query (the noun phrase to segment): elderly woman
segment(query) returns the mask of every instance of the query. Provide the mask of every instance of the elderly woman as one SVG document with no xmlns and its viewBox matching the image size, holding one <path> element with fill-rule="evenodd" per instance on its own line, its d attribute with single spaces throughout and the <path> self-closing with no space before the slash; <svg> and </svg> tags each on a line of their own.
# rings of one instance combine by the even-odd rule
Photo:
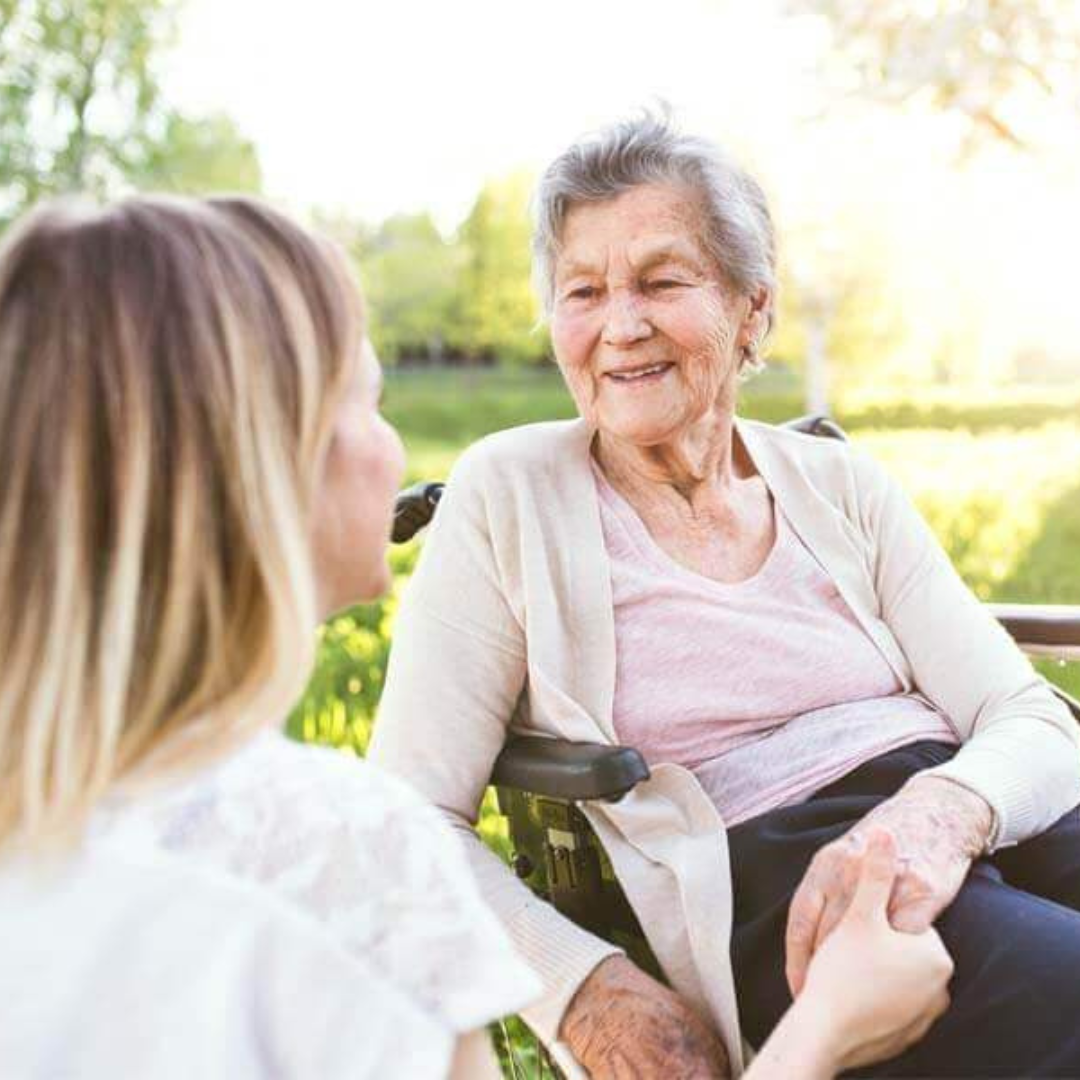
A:
<svg viewBox="0 0 1080 1080">
<path fill-rule="evenodd" d="M 1079 1075 L 1080 850 L 1078 738 L 1066 710 L 966 588 L 898 486 L 854 448 L 741 420 L 734 413 L 740 372 L 753 365 L 773 321 L 776 286 L 773 226 L 759 185 L 713 147 L 648 116 L 574 145 L 549 167 L 540 185 L 535 253 L 556 355 L 581 419 L 519 428 L 486 439 L 460 459 L 401 613 L 373 757 L 406 776 L 465 830 L 474 821 L 491 767 L 510 730 L 638 746 L 653 775 L 620 803 L 585 806 L 673 989 L 653 981 L 614 948 L 572 925 L 529 893 L 473 838 L 474 867 L 515 942 L 545 978 L 546 996 L 524 1016 L 544 1038 L 595 1075 L 713 1075 L 741 1070 L 741 1036 L 759 1046 L 803 985 L 807 965 L 847 909 L 871 827 L 890 834 L 904 862 L 889 902 L 894 926 L 913 933 L 935 925 L 956 964 L 951 1007 L 921 1041 L 880 1068 L 889 1075 Z"/>
</svg>

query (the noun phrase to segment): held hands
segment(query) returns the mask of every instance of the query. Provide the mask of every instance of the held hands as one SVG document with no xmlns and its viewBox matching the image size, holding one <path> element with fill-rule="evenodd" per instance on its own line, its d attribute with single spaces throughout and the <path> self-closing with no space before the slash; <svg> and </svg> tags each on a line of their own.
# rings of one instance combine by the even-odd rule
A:
<svg viewBox="0 0 1080 1080">
<path fill-rule="evenodd" d="M 802 991 L 810 961 L 840 922 L 853 899 L 868 850 L 866 837 L 872 828 L 888 834 L 897 853 L 897 870 L 888 905 L 888 916 L 893 928 L 913 935 L 925 931 L 956 896 L 975 857 L 981 852 L 992 826 L 992 812 L 983 799 L 945 778 L 913 778 L 895 796 L 879 805 L 849 833 L 818 850 L 792 899 L 786 933 L 786 976 L 794 998 Z"/>
<path fill-rule="evenodd" d="M 947 986 L 954 967 L 937 933 L 931 927 L 917 933 L 902 933 L 890 926 L 886 908 L 899 875 L 893 840 L 885 831 L 869 830 L 853 895 L 839 923 L 813 956 L 801 994 L 784 1021 L 804 1031 L 812 1047 L 816 1040 L 822 1076 L 893 1057 L 922 1036 L 949 1005 Z M 768 1059 L 768 1043 L 762 1054 Z"/>
<path fill-rule="evenodd" d="M 981 852 L 992 826 L 992 811 L 980 797 L 941 777 L 914 778 L 846 835 L 817 852 L 791 903 L 786 940 L 788 982 L 797 1000 L 750 1070 L 747 1080 L 786 1075 L 793 1061 L 806 1076 L 829 1076 L 840 1070 L 892 1057 L 920 1038 L 947 1006 L 952 963 L 931 924 L 956 895 L 974 858 Z M 594 1076 L 623 1080 L 668 1076 L 707 1080 L 731 1075 L 725 1047 L 706 1022 L 673 992 L 651 978 L 623 956 L 603 960 L 582 984 L 565 1014 L 559 1033 L 580 1064 Z"/>
<path fill-rule="evenodd" d="M 624 956 L 613 956 L 601 961 L 577 991 L 561 1023 L 560 1037 L 591 1076 L 614 1080 L 647 1080 L 654 1077 L 678 1077 L 682 1080 L 716 1080 L 730 1075 L 728 1059 L 722 1043 L 706 1022 L 672 991 L 647 975 Z"/>
</svg>

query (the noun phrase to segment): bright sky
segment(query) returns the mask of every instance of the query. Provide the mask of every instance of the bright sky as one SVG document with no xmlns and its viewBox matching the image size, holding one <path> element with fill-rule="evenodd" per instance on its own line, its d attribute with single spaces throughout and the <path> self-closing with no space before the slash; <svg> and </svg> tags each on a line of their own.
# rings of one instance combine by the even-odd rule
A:
<svg viewBox="0 0 1080 1080">
<path fill-rule="evenodd" d="M 398 209 L 433 208 L 445 225 L 463 216 L 484 179 L 519 166 L 539 165 L 579 133 L 661 97 L 671 101 L 686 124 L 743 143 L 755 128 L 781 120 L 785 129 L 805 104 L 810 86 L 799 70 L 813 55 L 807 30 L 776 18 L 771 0 L 670 0 L 665 4 L 635 0 L 397 0 L 380 4 L 319 0 L 190 0 L 168 83 L 179 102 L 197 111 L 225 107 L 259 146 L 270 191 L 294 200 L 348 209 L 373 219 Z"/>
<path fill-rule="evenodd" d="M 816 276 L 845 263 L 853 236 L 876 245 L 888 263 L 891 287 L 934 320 L 959 318 L 978 333 L 970 343 L 990 365 L 1026 341 L 1062 343 L 1080 360 L 1080 307 L 1072 293 L 1074 254 L 1080 247 L 1080 139 L 1050 139 L 1051 154 L 1027 158 L 996 151 L 958 169 L 949 122 L 836 103 L 821 81 L 828 40 L 819 24 L 780 16 L 780 0 L 434 0 L 386 0 L 380 4 L 328 0 L 188 0 L 179 43 L 164 77 L 170 98 L 193 112 L 225 110 L 258 146 L 269 195 L 296 208 L 318 207 L 376 221 L 395 211 L 430 209 L 448 231 L 464 217 L 484 180 L 523 167 L 538 168 L 577 134 L 663 97 L 674 106 L 683 127 L 717 139 L 743 159 L 766 184 L 788 249 Z"/>
</svg>

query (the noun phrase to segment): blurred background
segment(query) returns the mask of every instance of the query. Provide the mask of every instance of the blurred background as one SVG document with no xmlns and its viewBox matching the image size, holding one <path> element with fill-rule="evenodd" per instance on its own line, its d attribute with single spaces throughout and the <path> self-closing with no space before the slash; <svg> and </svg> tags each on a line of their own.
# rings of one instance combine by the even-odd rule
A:
<svg viewBox="0 0 1080 1080">
<path fill-rule="evenodd" d="M 407 440 L 412 478 L 440 478 L 469 441 L 508 424 L 571 414 L 529 284 L 529 193 L 537 172 L 551 156 L 584 130 L 664 100 L 686 128 L 721 142 L 757 173 L 771 197 L 781 240 L 781 315 L 766 371 L 744 387 L 743 413 L 772 420 L 826 408 L 903 480 L 971 586 L 985 599 L 1080 603 L 1080 0 L 590 0 L 473 0 L 348 4 L 327 0 L 0 0 L 0 230 L 39 198 L 73 190 L 105 196 L 136 190 L 258 192 L 334 234 L 353 256 L 369 301 L 373 339 L 388 370 L 387 412 Z M 289 720 L 293 734 L 363 752 L 382 683 L 395 600 L 340 614 L 323 628 L 321 657 L 308 693 Z M 400 587 L 416 557 L 410 546 L 393 554 Z M 1080 673 L 1049 665 L 1047 675 L 1078 692 Z"/>
<path fill-rule="evenodd" d="M 491 429 L 571 414 L 529 284 L 529 193 L 539 168 L 576 135 L 645 106 L 668 102 L 685 128 L 720 141 L 756 173 L 771 197 L 781 240 L 781 314 L 767 370 L 743 389 L 744 414 L 774 420 L 826 409 L 901 478 L 971 586 L 983 599 L 1080 603 L 1080 0 L 589 0 L 397 0 L 392 4 L 349 4 L 326 0 L 0 0 L 0 230 L 41 197 L 78 190 L 106 197 L 134 190 L 257 192 L 337 236 L 353 257 L 370 304 L 372 336 L 388 371 L 386 412 L 406 438 L 412 479 L 443 477 L 462 448 Z M 396 599 L 342 613 L 322 628 L 320 657 L 309 690 L 288 721 L 292 734 L 363 754 L 382 684 Z M 413 544 L 393 553 L 398 591 L 416 560 Z M 1080 671 L 1045 664 L 1048 677 L 1080 693 Z M 498 844 L 500 823 L 487 811 L 481 828 Z"/>
</svg>

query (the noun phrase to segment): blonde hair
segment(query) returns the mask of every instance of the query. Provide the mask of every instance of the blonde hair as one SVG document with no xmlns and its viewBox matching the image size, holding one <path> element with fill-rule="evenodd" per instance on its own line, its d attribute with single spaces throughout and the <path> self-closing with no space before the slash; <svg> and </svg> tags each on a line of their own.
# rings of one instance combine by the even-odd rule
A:
<svg viewBox="0 0 1080 1080">
<path fill-rule="evenodd" d="M 310 668 L 317 615 L 308 516 L 335 404 L 359 355 L 364 326 L 359 295 L 337 250 L 255 201 L 136 198 L 102 209 L 55 203 L 36 211 L 10 233 L 0 254 L 0 843 L 35 843 L 76 832 L 94 803 L 115 780 L 204 761 L 285 713 L 303 687 Z"/>
</svg>

